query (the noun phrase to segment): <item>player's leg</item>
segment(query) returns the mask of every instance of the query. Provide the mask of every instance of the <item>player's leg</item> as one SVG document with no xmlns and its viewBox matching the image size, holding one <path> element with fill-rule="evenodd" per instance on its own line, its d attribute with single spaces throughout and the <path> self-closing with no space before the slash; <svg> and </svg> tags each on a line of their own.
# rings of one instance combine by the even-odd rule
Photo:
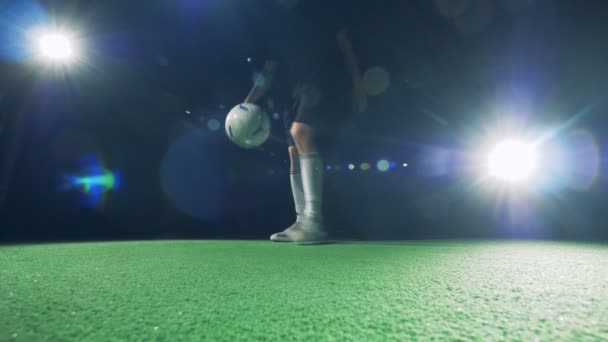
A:
<svg viewBox="0 0 608 342">
<path fill-rule="evenodd" d="M 303 202 L 303 206 L 297 209 L 299 216 L 296 224 L 284 231 L 271 236 L 272 241 L 318 241 L 324 239 L 326 235 L 323 227 L 322 206 L 322 196 L 323 164 L 315 140 L 316 130 L 313 125 L 318 122 L 321 99 L 321 94 L 319 88 L 312 85 L 299 85 L 294 92 L 295 103 L 293 113 L 295 117 L 288 117 L 285 123 L 288 129 L 288 142 L 296 148 L 289 148 L 292 170 L 299 170 Z M 292 191 L 296 194 L 292 186 Z"/>
<path fill-rule="evenodd" d="M 316 131 L 314 127 L 310 124 L 294 121 L 290 129 L 290 132 L 296 145 L 298 155 L 314 153 L 318 153 L 318 150 L 315 138 L 316 136 Z"/>
<path fill-rule="evenodd" d="M 321 107 L 323 97 L 320 88 L 310 83 L 297 87 L 294 93 L 297 103 L 296 115 L 290 128 L 290 132 L 298 152 L 304 198 L 304 208 L 302 218 L 299 226 L 302 228 L 301 234 L 294 236 L 297 241 L 304 241 L 323 240 L 326 235 L 323 223 L 322 205 L 323 187 L 323 162 L 317 144 L 316 137 L 318 132 L 316 127 L 322 122 Z"/>
<path fill-rule="evenodd" d="M 291 232 L 298 227 L 302 219 L 304 211 L 304 197 L 301 174 L 299 163 L 299 156 L 296 148 L 293 144 L 293 139 L 287 139 L 291 142 L 288 151 L 290 159 L 290 181 L 293 199 L 294 201 L 296 216 L 295 222 L 289 227 L 283 231 L 278 233 L 272 234 L 270 238 L 272 241 L 279 242 L 290 242 L 295 240 L 290 235 Z"/>
<path fill-rule="evenodd" d="M 280 232 L 271 235 L 270 240 L 277 242 L 290 242 L 295 240 L 291 236 L 293 231 L 298 227 L 304 212 L 304 198 L 301 174 L 299 163 L 299 155 L 294 141 L 290 131 L 295 115 L 295 111 L 285 111 L 283 119 L 287 145 L 288 145 L 288 153 L 290 161 L 290 181 L 296 216 L 295 222 L 288 228 Z"/>
<path fill-rule="evenodd" d="M 299 223 L 304 212 L 304 204 L 305 206 L 301 174 L 299 162 L 299 155 L 296 147 L 291 144 L 288 148 L 288 152 L 290 159 L 290 181 L 293 199 L 295 208 L 296 216 L 296 220 L 294 224 Z"/>
<path fill-rule="evenodd" d="M 311 125 L 297 121 L 292 124 L 291 133 L 295 141 L 298 152 L 300 169 L 302 176 L 302 182 L 304 197 L 304 207 L 302 220 L 304 227 L 319 230 L 323 229 L 322 201 L 323 189 L 323 162 L 315 141 L 316 129 Z"/>
</svg>

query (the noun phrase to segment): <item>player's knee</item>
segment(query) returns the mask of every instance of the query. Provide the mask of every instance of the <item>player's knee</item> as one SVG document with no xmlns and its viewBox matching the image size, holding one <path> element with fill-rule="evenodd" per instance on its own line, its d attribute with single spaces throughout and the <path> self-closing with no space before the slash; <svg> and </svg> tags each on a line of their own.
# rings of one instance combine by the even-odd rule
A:
<svg viewBox="0 0 608 342">
<path fill-rule="evenodd" d="M 312 138 L 312 128 L 308 127 L 305 125 L 294 123 L 291 128 L 290 132 L 295 141 L 299 142 L 303 142 L 310 141 Z"/>
</svg>

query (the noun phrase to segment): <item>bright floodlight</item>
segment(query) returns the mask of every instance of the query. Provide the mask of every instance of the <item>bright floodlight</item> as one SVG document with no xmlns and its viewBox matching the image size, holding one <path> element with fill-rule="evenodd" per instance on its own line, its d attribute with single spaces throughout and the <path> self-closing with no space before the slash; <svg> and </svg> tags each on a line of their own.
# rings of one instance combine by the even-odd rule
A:
<svg viewBox="0 0 608 342">
<path fill-rule="evenodd" d="M 490 175 L 497 178 L 508 182 L 515 183 L 521 182 L 533 175 L 537 167 L 537 153 L 534 145 L 512 140 L 508 140 L 497 144 L 488 156 L 488 170 Z"/>
<path fill-rule="evenodd" d="M 61 32 L 55 32 L 49 31 L 39 34 L 37 43 L 39 51 L 43 57 L 49 60 L 57 62 L 70 61 L 74 56 L 75 52 L 73 43 L 68 35 Z"/>
</svg>

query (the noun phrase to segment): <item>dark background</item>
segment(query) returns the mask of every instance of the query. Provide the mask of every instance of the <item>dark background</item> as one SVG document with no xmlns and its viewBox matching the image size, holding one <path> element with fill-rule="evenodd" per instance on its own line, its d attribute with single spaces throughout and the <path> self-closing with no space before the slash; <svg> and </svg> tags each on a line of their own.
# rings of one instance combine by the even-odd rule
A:
<svg viewBox="0 0 608 342">
<path fill-rule="evenodd" d="M 25 58 L 3 58 L 0 63 L 1 175 L 8 185 L 0 221 L 0 241 L 18 241 L 159 238 L 265 238 L 290 224 L 293 217 L 286 149 L 279 120 L 273 120 L 273 137 L 258 150 L 241 150 L 228 141 L 222 126 L 227 111 L 245 97 L 263 60 L 247 61 L 273 30 L 281 30 L 285 14 L 294 11 L 309 19 L 345 23 L 363 71 L 372 66 L 384 66 L 390 73 L 391 85 L 384 94 L 369 98 L 369 108 L 363 115 L 346 115 L 324 147 L 325 161 L 333 168 L 326 173 L 325 210 L 330 230 L 337 236 L 374 239 L 500 237 L 598 240 L 608 238 L 604 222 L 605 195 L 606 86 L 608 71 L 607 6 L 604 1 L 511 0 L 427 1 L 330 1 L 302 0 L 293 8 L 286 7 L 290 1 L 204 0 L 150 1 L 46 1 L 39 3 L 50 17 L 77 30 L 87 51 L 78 67 L 50 71 Z M 581 189 L 566 186 L 544 191 L 523 191 L 510 197 L 478 187 L 479 178 L 465 162 L 472 147 L 483 143 L 484 127 L 516 113 L 525 113 L 525 124 L 552 127 L 566 121 L 591 104 L 592 108 L 569 125 L 561 134 L 584 130 L 599 150 L 599 171 L 591 184 Z M 82 172 L 82 157 L 96 158 L 105 168 L 119 172 L 122 186 L 107 193 L 101 204 L 85 205 L 81 191 L 60 189 L 63 175 Z M 380 157 L 395 161 L 398 167 L 383 173 L 374 169 Z M 345 171 L 348 163 L 370 162 L 371 171 Z M 216 132 L 206 128 L 211 118 L 222 123 Z M 6 28 L 7 12 L 3 10 L 1 18 Z M 327 24 L 326 35 L 336 35 Z M 0 1 L 1 9 L 12 1 Z"/>
</svg>

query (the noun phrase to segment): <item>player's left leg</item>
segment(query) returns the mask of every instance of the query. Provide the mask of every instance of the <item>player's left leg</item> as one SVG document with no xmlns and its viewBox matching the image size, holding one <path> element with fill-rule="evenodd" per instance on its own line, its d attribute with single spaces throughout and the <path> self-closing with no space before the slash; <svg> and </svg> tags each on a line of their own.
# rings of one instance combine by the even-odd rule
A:
<svg viewBox="0 0 608 342">
<path fill-rule="evenodd" d="M 295 222 L 289 227 L 283 231 L 271 235 L 270 240 L 277 242 L 291 242 L 295 240 L 291 236 L 293 231 L 298 229 L 304 213 L 304 195 L 303 191 L 302 180 L 299 163 L 299 156 L 292 137 L 289 134 L 288 143 L 289 144 L 288 151 L 290 162 L 290 181 L 296 216 Z"/>
</svg>

